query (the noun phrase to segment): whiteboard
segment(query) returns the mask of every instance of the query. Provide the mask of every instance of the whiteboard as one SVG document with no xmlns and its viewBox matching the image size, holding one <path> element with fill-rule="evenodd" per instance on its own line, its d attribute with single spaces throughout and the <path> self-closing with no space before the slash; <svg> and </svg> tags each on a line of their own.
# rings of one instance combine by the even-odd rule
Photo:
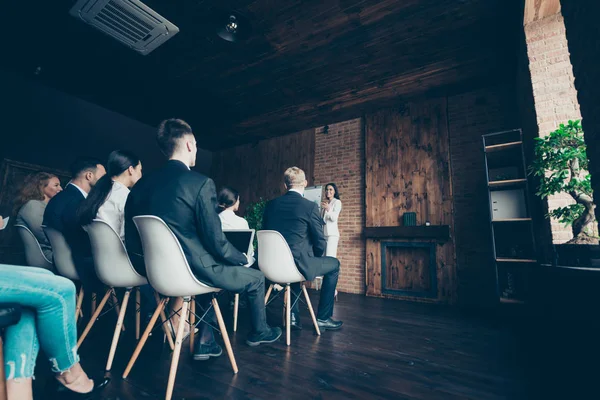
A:
<svg viewBox="0 0 600 400">
<path fill-rule="evenodd" d="M 311 201 L 311 202 L 315 202 L 319 208 L 319 210 L 321 206 L 322 192 L 322 186 L 310 186 L 305 188 L 304 194 L 304 198 Z"/>
</svg>

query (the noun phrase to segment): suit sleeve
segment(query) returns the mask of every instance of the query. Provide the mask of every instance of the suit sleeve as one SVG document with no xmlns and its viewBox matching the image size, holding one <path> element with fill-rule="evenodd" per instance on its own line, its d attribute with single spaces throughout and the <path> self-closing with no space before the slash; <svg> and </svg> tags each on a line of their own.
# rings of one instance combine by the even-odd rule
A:
<svg viewBox="0 0 600 400">
<path fill-rule="evenodd" d="M 326 240 L 324 234 L 323 221 L 318 210 L 318 206 L 314 203 L 309 216 L 309 233 L 311 238 L 311 242 L 313 247 L 313 252 L 316 257 L 320 257 L 324 255 L 326 250 Z"/>
<path fill-rule="evenodd" d="M 215 259 L 223 261 L 227 264 L 232 265 L 243 265 L 247 263 L 247 258 L 240 252 L 232 246 L 225 236 L 222 230 L 221 221 L 216 211 L 217 206 L 216 195 L 216 189 L 214 183 L 211 179 L 207 179 L 200 189 L 196 201 L 196 226 L 199 234 L 206 249 Z"/>
</svg>

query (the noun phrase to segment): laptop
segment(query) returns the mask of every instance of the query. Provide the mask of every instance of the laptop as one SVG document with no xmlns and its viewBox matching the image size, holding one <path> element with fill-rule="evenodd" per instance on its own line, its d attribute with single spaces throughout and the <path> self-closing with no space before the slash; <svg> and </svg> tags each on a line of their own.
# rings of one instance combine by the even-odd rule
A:
<svg viewBox="0 0 600 400">
<path fill-rule="evenodd" d="M 224 233 L 228 241 L 239 251 L 247 255 L 251 254 L 250 250 L 252 246 L 255 233 L 255 229 L 238 229 L 236 230 L 223 230 Z"/>
</svg>

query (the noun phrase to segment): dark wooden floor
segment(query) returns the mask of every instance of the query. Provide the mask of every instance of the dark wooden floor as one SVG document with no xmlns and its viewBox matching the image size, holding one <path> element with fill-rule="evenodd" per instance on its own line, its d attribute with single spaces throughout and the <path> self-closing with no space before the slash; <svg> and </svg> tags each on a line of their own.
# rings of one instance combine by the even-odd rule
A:
<svg viewBox="0 0 600 400">
<path fill-rule="evenodd" d="M 293 332 L 291 347 L 285 346 L 283 338 L 279 343 L 251 348 L 243 343 L 250 321 L 243 315 L 237 334 L 231 336 L 240 372 L 234 376 L 225 353 L 218 359 L 205 362 L 192 361 L 185 341 L 175 386 L 174 399 L 502 399 L 598 399 L 600 391 L 595 387 L 600 352 L 597 344 L 600 330 L 596 324 L 523 315 L 510 317 L 511 309 L 483 316 L 453 308 L 340 294 L 334 316 L 345 321 L 344 329 L 338 332 L 326 332 L 318 338 L 310 328 L 310 316 L 306 310 L 302 310 L 303 332 Z M 112 381 L 101 398 L 127 400 L 164 398 L 171 354 L 158 333 L 150 340 L 128 379 L 123 381 L 120 376 L 134 348 L 133 329 L 128 328 L 122 337 L 113 368 Z M 91 374 L 102 374 L 112 335 L 110 314 L 92 333 L 81 347 L 83 367 Z M 46 364 L 40 358 L 35 386 L 37 399 L 45 399 L 42 388 L 48 375 Z M 269 323 L 280 325 L 281 305 L 279 301 L 269 308 Z M 231 313 L 225 303 L 222 308 L 231 321 Z M 319 294 L 311 293 L 315 303 Z"/>
</svg>

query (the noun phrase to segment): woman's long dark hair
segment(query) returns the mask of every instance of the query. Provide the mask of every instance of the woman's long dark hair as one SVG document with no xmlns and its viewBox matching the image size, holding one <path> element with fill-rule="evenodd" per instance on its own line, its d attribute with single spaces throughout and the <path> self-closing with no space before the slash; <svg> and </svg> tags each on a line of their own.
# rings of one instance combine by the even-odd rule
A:
<svg viewBox="0 0 600 400">
<path fill-rule="evenodd" d="M 335 183 L 329 183 L 325 185 L 325 188 L 327 188 L 327 186 L 331 186 L 334 190 L 334 198 L 340 200 L 339 192 L 337 187 Z"/>
<path fill-rule="evenodd" d="M 220 213 L 226 209 L 233 206 L 237 202 L 239 198 L 239 192 L 234 189 L 230 187 L 224 187 L 220 188 L 218 195 L 217 202 L 218 200 L 218 205 L 217 212 Z"/>
<path fill-rule="evenodd" d="M 90 224 L 97 215 L 99 208 L 103 205 L 112 189 L 113 182 L 112 179 L 118 176 L 130 167 L 137 167 L 141 161 L 136 155 L 131 152 L 123 150 L 115 150 L 109 154 L 107 165 L 107 173 L 97 181 L 84 201 L 82 201 L 77 211 L 78 220 L 82 226 Z"/>
</svg>

